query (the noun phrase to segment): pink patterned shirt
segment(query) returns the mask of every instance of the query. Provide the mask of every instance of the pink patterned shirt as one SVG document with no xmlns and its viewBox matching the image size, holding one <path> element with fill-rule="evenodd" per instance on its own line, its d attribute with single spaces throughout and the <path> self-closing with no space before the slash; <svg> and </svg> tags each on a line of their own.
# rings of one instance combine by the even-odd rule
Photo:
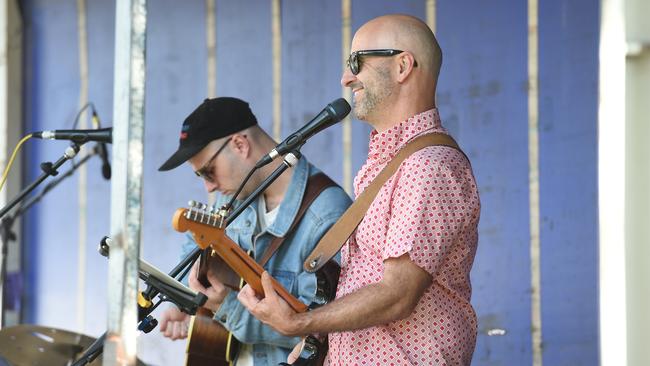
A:
<svg viewBox="0 0 650 366">
<path fill-rule="evenodd" d="M 357 229 L 342 249 L 342 268 L 336 297 L 341 297 L 382 279 L 385 260 L 407 254 L 413 262 L 428 272 L 433 277 L 433 283 L 425 292 L 411 315 L 405 319 L 361 330 L 329 334 L 328 365 L 469 365 L 475 345 L 477 328 L 476 316 L 470 302 L 471 288 L 469 275 L 477 247 L 480 204 L 477 187 L 470 165 L 462 153 L 450 147 L 434 146 L 418 151 L 404 161 L 394 176 L 385 183 Z M 382 133 L 372 132 L 367 161 L 354 180 L 355 198 L 359 195 L 402 147 L 415 137 L 432 132 L 448 133 L 442 126 L 437 110 L 433 109 L 414 116 Z"/>
</svg>

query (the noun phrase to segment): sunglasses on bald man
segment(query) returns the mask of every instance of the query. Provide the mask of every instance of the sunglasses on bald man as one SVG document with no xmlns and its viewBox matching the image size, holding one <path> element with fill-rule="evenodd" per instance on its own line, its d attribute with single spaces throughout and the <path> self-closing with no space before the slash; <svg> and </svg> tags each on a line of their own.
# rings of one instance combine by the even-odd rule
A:
<svg viewBox="0 0 650 366">
<path fill-rule="evenodd" d="M 363 56 L 373 56 L 390 57 L 401 53 L 405 51 L 394 49 L 375 49 L 371 50 L 363 50 L 355 51 L 351 53 L 347 60 L 347 67 L 349 67 L 353 75 L 357 75 L 360 71 L 360 63 L 359 58 Z M 414 60 L 414 67 L 417 67 L 417 61 Z"/>
</svg>

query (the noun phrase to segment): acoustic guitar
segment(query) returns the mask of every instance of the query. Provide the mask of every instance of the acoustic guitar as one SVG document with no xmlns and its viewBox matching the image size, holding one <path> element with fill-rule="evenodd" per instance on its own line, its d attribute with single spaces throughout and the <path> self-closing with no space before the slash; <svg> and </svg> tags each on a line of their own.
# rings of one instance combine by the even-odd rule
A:
<svg viewBox="0 0 650 366">
<path fill-rule="evenodd" d="M 265 294 L 260 279 L 264 269 L 240 247 L 226 235 L 221 225 L 223 218 L 213 211 L 206 210 L 206 205 L 199 203 L 189 208 L 180 208 L 175 212 L 172 222 L 173 228 L 179 232 L 190 232 L 194 240 L 201 249 L 209 249 L 211 256 L 218 255 L 228 267 L 246 282 L 259 294 Z M 273 288 L 287 303 L 295 312 L 303 312 L 322 305 L 334 298 L 340 269 L 336 263 L 331 261 L 316 273 L 317 281 L 317 290 L 315 298 L 309 307 L 296 298 L 275 279 L 271 278 Z M 326 346 L 314 337 L 308 336 L 299 360 L 293 365 L 315 365 L 322 362 L 326 353 Z M 212 321 L 211 313 L 208 315 Z"/>
<path fill-rule="evenodd" d="M 224 327 L 218 321 L 214 320 L 212 311 L 202 306 L 191 319 L 188 333 L 186 355 L 186 366 L 232 366 L 240 346 L 239 341 Z M 229 268 L 220 257 L 210 255 L 209 249 L 202 253 L 199 264 L 198 279 L 204 287 L 209 287 L 210 283 L 207 279 L 207 271 L 211 270 L 224 285 L 237 292 L 242 286 L 243 282 L 240 277 Z"/>
</svg>

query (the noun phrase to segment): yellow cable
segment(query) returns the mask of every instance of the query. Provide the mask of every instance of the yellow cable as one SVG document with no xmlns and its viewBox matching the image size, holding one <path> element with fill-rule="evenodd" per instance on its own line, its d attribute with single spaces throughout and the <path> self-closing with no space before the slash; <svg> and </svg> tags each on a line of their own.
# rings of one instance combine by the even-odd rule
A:
<svg viewBox="0 0 650 366">
<path fill-rule="evenodd" d="M 12 165 L 16 155 L 23 143 L 32 137 L 32 134 L 28 134 L 20 140 L 20 141 L 17 145 L 14 150 L 7 166 L 2 176 L 2 180 L 0 183 L 0 191 L 1 191 L 7 179 L 8 175 L 8 173 Z"/>
</svg>

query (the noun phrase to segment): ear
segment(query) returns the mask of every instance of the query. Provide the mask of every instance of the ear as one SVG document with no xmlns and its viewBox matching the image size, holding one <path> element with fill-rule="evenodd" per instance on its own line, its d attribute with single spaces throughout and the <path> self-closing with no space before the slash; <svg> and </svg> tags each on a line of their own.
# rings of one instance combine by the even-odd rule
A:
<svg viewBox="0 0 650 366">
<path fill-rule="evenodd" d="M 398 55 L 397 59 L 398 63 L 398 70 L 397 81 L 400 83 L 405 81 L 412 72 L 413 68 L 417 66 L 414 56 L 408 51 L 405 51 Z"/>
<path fill-rule="evenodd" d="M 251 152 L 250 140 L 247 136 L 242 134 L 237 133 L 232 135 L 232 138 L 230 142 L 232 151 L 236 154 L 244 158 L 244 159 L 248 157 Z"/>
</svg>

